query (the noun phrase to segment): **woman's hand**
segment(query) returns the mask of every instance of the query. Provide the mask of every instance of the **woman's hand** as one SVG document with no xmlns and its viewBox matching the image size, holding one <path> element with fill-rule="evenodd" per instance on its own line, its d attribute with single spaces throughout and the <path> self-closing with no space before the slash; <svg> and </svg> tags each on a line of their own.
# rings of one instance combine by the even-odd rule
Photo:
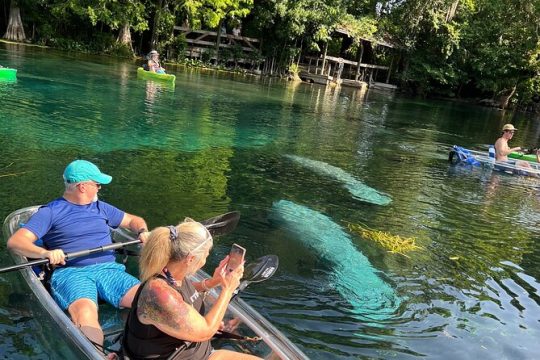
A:
<svg viewBox="0 0 540 360">
<path fill-rule="evenodd" d="M 231 293 L 238 287 L 240 283 L 240 279 L 242 278 L 244 270 L 244 261 L 239 267 L 234 270 L 230 272 L 225 269 L 223 269 L 222 284 L 223 289 L 226 290 L 230 291 Z"/>
<path fill-rule="evenodd" d="M 219 264 L 214 271 L 212 278 L 208 280 L 209 285 L 213 287 L 217 286 L 222 284 L 223 276 L 224 272 L 225 274 L 225 269 L 229 259 L 229 258 L 228 254 L 223 260 L 221 260 Z"/>
</svg>

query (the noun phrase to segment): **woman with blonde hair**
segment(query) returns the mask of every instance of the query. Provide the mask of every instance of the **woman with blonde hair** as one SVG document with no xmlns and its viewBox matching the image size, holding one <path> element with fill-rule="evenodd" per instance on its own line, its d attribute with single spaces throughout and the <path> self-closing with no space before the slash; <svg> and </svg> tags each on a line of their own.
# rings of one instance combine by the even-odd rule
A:
<svg viewBox="0 0 540 360">
<path fill-rule="evenodd" d="M 124 355 L 131 359 L 184 359 L 197 360 L 208 359 L 212 360 L 225 359 L 260 359 L 256 357 L 227 350 L 213 350 L 210 341 L 219 328 L 234 291 L 239 285 L 243 272 L 243 265 L 232 271 L 226 271 L 228 256 L 220 262 L 212 277 L 199 282 L 192 282 L 189 277 L 205 265 L 206 259 L 213 244 L 212 236 L 203 225 L 190 219 L 185 220 L 177 226 L 159 227 L 151 232 L 142 251 L 140 261 L 141 285 L 135 296 L 125 329 L 123 344 Z M 221 293 L 211 308 L 206 313 L 202 294 L 214 286 L 221 286 Z"/>
</svg>

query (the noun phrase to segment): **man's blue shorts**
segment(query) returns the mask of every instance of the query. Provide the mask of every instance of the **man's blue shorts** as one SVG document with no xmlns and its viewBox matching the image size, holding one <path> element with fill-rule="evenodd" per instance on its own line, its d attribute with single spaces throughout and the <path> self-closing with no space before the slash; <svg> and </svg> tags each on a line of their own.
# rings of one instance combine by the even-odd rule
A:
<svg viewBox="0 0 540 360">
<path fill-rule="evenodd" d="M 108 262 L 99 264 L 77 267 L 72 267 L 58 268 L 53 272 L 51 280 L 51 289 L 55 300 L 60 307 L 65 311 L 75 301 L 82 298 L 88 298 L 98 304 L 98 298 L 103 300 L 119 308 L 122 297 L 134 286 L 140 283 L 138 279 L 125 272 L 125 266 L 115 262 Z"/>
</svg>

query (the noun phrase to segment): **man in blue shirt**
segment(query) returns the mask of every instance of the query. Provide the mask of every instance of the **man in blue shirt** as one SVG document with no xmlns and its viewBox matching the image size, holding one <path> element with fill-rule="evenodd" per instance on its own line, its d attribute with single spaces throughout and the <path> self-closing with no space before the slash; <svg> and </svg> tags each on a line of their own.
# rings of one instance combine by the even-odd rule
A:
<svg viewBox="0 0 540 360">
<path fill-rule="evenodd" d="M 85 160 L 75 160 L 66 167 L 64 174 L 65 191 L 63 196 L 41 207 L 22 228 L 15 232 L 7 242 L 8 248 L 16 253 L 29 258 L 48 258 L 50 263 L 57 266 L 51 277 L 51 288 L 53 297 L 62 309 L 67 309 L 73 321 L 90 340 L 98 344 L 103 344 L 103 333 L 98 320 L 98 297 L 117 307 L 130 307 L 139 284 L 139 280 L 125 272 L 125 266 L 116 262 L 112 251 L 98 253 L 66 261 L 64 254 L 111 244 L 110 228 L 124 227 L 138 233 L 141 241 L 147 240 L 147 224 L 143 218 L 126 213 L 107 203 L 99 200 L 97 195 L 102 184 L 110 184 L 112 177 L 101 172 L 97 166 Z M 43 239 L 43 248 L 34 244 L 38 239 Z"/>
</svg>

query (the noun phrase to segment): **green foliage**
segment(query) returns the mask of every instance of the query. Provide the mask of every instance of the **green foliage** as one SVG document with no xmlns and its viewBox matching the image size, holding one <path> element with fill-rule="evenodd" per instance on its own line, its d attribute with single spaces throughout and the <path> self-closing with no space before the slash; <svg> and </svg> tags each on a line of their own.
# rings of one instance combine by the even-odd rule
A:
<svg viewBox="0 0 540 360">
<path fill-rule="evenodd" d="M 185 35 L 181 34 L 173 38 L 173 39 L 170 44 L 170 46 L 172 50 L 173 56 L 176 60 L 176 61 L 180 61 L 185 58 L 185 52 L 187 49 L 187 41 Z"/>
<path fill-rule="evenodd" d="M 347 14 L 341 18 L 337 24 L 337 27 L 345 31 L 352 37 L 355 44 L 359 43 L 361 39 L 372 40 L 377 40 L 375 35 L 378 29 L 377 24 L 377 20 L 369 16 L 365 16 L 358 18 L 355 17 L 350 14 Z"/>
<path fill-rule="evenodd" d="M 209 28 L 216 28 L 221 22 L 227 18 L 241 18 L 247 16 L 250 12 L 253 5 L 253 0 L 185 0 L 178 6 L 181 11 L 185 13 L 191 27 L 197 29 L 205 26 Z"/>
<path fill-rule="evenodd" d="M 299 66 L 295 63 L 291 64 L 290 63 L 288 70 L 289 74 L 294 75 L 298 75 L 300 70 L 299 71 Z"/>
<path fill-rule="evenodd" d="M 239 60 L 240 60 L 244 57 L 244 53 L 241 45 L 239 44 L 235 44 L 235 45 L 231 47 L 230 52 L 231 50 L 231 58 L 234 62 L 235 66 L 236 67 Z"/>
<path fill-rule="evenodd" d="M 123 58 L 134 58 L 134 55 L 132 49 L 127 44 L 123 44 L 116 42 L 109 48 L 109 50 L 105 52 L 113 56 Z"/>
<path fill-rule="evenodd" d="M 206 48 L 208 49 L 204 49 L 204 51 L 201 56 L 201 60 L 205 63 L 209 63 L 211 62 L 214 57 L 215 59 L 216 52 L 214 48 Z"/>
<path fill-rule="evenodd" d="M 389 41 L 399 46 L 391 51 L 376 48 L 368 55 L 379 65 L 389 65 L 394 60 L 393 67 L 404 85 L 421 94 L 456 94 L 464 87 L 469 94 L 495 97 L 507 93 L 516 86 L 520 104 L 538 98 L 540 78 L 540 38 L 538 28 L 540 21 L 540 0 L 381 0 L 259 0 L 255 4 L 254 0 L 93 0 L 19 0 L 24 27 L 32 29 L 32 41 L 68 50 L 113 54 L 117 56 L 129 56 L 130 47 L 117 44 L 116 38 L 118 31 L 126 26 L 136 35 L 135 44 L 146 38 L 142 33 L 152 28 L 152 40 L 157 41 L 157 49 L 166 52 L 170 58 L 182 61 L 187 47 L 186 39 L 174 32 L 173 26 L 187 22 L 193 28 L 215 28 L 224 24 L 234 27 L 242 23 L 243 32 L 263 40 L 260 51 L 245 54 L 239 47 L 233 47 L 220 53 L 222 59 L 236 62 L 245 57 L 257 67 L 264 58 L 271 59 L 284 75 L 302 54 L 318 55 L 326 44 L 331 55 L 340 53 L 342 40 L 334 35 L 336 29 L 348 34 L 354 40 L 347 53 L 352 57 L 359 52 L 361 44 L 360 39 Z M 216 55 L 212 48 L 203 53 L 203 61 L 207 63 Z"/>
</svg>

